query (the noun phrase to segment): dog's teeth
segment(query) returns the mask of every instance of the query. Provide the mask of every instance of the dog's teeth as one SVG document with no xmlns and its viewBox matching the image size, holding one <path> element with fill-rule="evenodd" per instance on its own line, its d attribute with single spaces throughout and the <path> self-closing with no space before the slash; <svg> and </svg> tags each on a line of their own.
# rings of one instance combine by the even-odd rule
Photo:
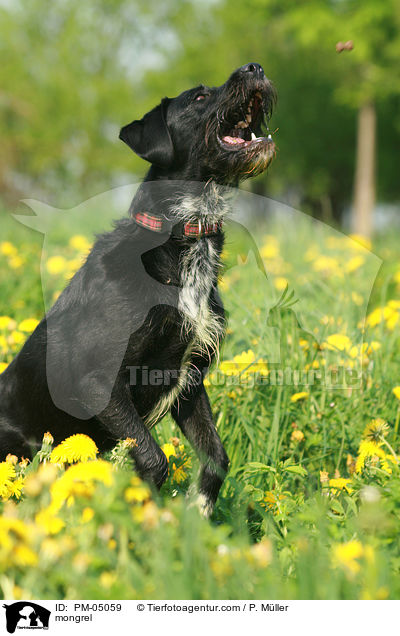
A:
<svg viewBox="0 0 400 636">
<path fill-rule="evenodd" d="M 245 128 L 249 125 L 247 123 L 243 121 L 239 121 L 236 125 L 236 128 Z"/>
<path fill-rule="evenodd" d="M 251 122 L 252 119 L 251 114 L 247 114 L 246 116 L 246 120 L 248 123 L 252 123 Z"/>
<path fill-rule="evenodd" d="M 258 138 L 256 136 L 253 131 L 251 134 L 251 140 L 253 141 Z"/>
</svg>

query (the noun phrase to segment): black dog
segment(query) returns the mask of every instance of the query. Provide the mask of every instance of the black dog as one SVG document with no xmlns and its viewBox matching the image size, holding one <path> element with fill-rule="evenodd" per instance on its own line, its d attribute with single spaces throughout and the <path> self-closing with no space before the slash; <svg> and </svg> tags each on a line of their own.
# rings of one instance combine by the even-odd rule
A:
<svg viewBox="0 0 400 636">
<path fill-rule="evenodd" d="M 228 467 L 228 458 L 217 434 L 203 381 L 224 333 L 225 317 L 217 289 L 219 259 L 223 245 L 222 222 L 229 208 L 224 185 L 237 186 L 240 180 L 264 171 L 276 152 L 271 136 L 263 137 L 261 127 L 271 113 L 275 94 L 260 65 L 249 64 L 236 70 L 222 87 L 212 88 L 198 86 L 173 99 L 164 98 L 159 106 L 122 129 L 119 137 L 152 166 L 131 204 L 130 217 L 118 222 L 114 231 L 99 237 L 86 261 L 0 379 L 0 455 L 30 456 L 48 429 L 57 442 L 74 433 L 86 433 L 94 439 L 101 451 L 111 448 L 120 438 L 136 438 L 137 446 L 131 451 L 139 475 L 160 487 L 167 476 L 167 460 L 148 429 L 169 411 L 202 460 L 199 490 L 204 513 L 210 514 Z"/>
</svg>

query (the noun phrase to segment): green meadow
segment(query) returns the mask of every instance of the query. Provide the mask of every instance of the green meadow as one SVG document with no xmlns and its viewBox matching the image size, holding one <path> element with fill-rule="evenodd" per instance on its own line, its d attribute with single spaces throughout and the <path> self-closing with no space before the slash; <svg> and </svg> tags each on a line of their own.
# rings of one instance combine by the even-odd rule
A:
<svg viewBox="0 0 400 636">
<path fill-rule="evenodd" d="M 400 593 L 400 493 L 399 468 L 400 370 L 400 252 L 394 238 L 379 235 L 372 245 L 357 237 L 348 237 L 303 215 L 282 217 L 279 210 L 268 220 L 258 221 L 248 234 L 240 224 L 228 224 L 221 291 L 228 314 L 228 334 L 206 383 L 219 432 L 232 463 L 211 519 L 203 518 L 194 503 L 193 486 L 200 466 L 189 444 L 167 415 L 152 432 L 169 459 L 169 478 L 158 494 L 136 477 L 128 454 L 132 440 L 121 441 L 110 454 L 101 458 L 92 439 L 76 435 L 55 448 L 49 429 L 40 451 L 31 462 L 11 454 L 0 465 L 0 593 L 6 599 L 144 599 L 397 599 Z M 89 233 L 59 233 L 42 259 L 43 237 L 3 214 L 0 248 L 0 370 L 4 371 L 50 304 L 80 264 L 93 239 Z"/>
</svg>

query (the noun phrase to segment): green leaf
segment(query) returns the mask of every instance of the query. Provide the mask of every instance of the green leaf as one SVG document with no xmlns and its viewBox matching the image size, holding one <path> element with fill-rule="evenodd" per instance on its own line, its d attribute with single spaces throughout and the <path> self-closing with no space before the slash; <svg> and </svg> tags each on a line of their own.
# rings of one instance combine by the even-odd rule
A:
<svg viewBox="0 0 400 636">
<path fill-rule="evenodd" d="M 259 462 L 249 462 L 244 468 L 244 472 L 248 473 L 267 472 L 276 472 L 276 469 L 263 463 Z"/>
<path fill-rule="evenodd" d="M 290 466 L 284 466 L 284 471 L 299 475 L 300 476 L 304 477 L 308 474 L 306 469 L 303 467 L 299 465 L 294 465 Z"/>
</svg>

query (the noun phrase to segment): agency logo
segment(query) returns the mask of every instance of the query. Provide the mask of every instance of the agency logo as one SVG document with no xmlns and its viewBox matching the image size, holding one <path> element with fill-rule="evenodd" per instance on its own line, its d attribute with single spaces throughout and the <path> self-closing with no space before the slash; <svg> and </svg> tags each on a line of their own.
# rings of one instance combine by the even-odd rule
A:
<svg viewBox="0 0 400 636">
<path fill-rule="evenodd" d="M 14 634 L 16 629 L 48 629 L 50 616 L 51 612 L 47 609 L 35 603 L 31 602 L 20 601 L 10 604 L 4 604 L 3 606 L 6 612 L 6 626 L 8 633 Z"/>
</svg>

